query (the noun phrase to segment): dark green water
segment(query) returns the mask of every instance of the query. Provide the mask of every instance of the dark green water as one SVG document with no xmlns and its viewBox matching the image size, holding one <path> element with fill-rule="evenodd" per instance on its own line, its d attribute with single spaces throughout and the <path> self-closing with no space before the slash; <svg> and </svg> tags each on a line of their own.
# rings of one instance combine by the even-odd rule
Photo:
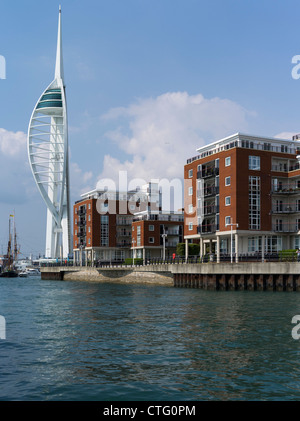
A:
<svg viewBox="0 0 300 421">
<path fill-rule="evenodd" d="M 0 400 L 62 400 L 137 401 L 268 400 L 300 400 L 300 341 L 294 340 L 291 335 L 293 315 L 300 314 L 300 294 L 295 292 L 214 292 L 191 289 L 179 289 L 167 287 L 44 281 L 32 278 L 22 279 L 0 279 L 0 314 L 6 318 L 6 340 L 0 340 Z"/>
</svg>

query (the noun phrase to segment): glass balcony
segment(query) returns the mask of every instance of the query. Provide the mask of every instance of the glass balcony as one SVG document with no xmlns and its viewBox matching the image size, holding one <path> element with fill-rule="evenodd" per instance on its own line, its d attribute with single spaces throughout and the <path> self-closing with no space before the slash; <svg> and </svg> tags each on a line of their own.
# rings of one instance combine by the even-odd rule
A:
<svg viewBox="0 0 300 421">
<path fill-rule="evenodd" d="M 210 234 L 215 233 L 217 229 L 217 225 L 215 224 L 205 224 L 203 225 L 199 225 L 197 229 L 198 234 Z"/>
<path fill-rule="evenodd" d="M 212 167 L 212 168 L 201 169 L 203 170 L 197 172 L 197 177 L 198 179 L 202 178 L 206 178 L 218 176 L 219 174 L 219 168 Z"/>
<path fill-rule="evenodd" d="M 300 230 L 300 226 L 298 223 L 294 222 L 279 222 L 281 221 L 272 224 L 272 229 L 274 232 L 291 233 L 295 233 L 299 231 Z"/>
</svg>

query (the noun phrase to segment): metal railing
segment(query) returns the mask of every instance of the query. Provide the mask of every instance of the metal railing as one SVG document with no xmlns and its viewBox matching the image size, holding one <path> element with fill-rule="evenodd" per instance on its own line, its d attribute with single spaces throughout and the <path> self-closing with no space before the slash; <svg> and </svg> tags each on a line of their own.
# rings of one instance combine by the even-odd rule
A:
<svg viewBox="0 0 300 421">
<path fill-rule="evenodd" d="M 300 257 L 296 251 L 285 251 L 281 252 L 267 252 L 262 256 L 262 252 L 241 254 L 238 255 L 238 262 L 244 263 L 278 262 L 300 262 Z M 217 264 L 217 255 L 212 253 L 201 256 L 190 256 L 186 259 L 184 256 L 168 257 L 164 259 L 162 258 L 146 258 L 142 265 L 181 264 L 200 264 L 213 263 Z M 105 267 L 120 267 L 137 266 L 135 265 L 125 265 L 124 260 L 114 259 L 110 261 L 106 260 L 98 260 L 93 262 L 90 260 L 83 259 L 82 263 L 79 261 L 75 263 L 73 260 L 59 260 L 56 262 L 42 263 L 40 267 L 77 267 L 82 266 Z M 231 255 L 226 253 L 220 253 L 220 263 L 231 262 Z M 233 262 L 235 263 L 236 256 L 233 252 Z"/>
</svg>

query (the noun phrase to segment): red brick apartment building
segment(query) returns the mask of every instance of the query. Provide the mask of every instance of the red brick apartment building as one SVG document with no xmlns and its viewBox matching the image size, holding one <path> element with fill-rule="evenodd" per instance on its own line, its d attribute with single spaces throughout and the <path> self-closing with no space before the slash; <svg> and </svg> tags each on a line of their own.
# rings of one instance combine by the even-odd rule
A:
<svg viewBox="0 0 300 421">
<path fill-rule="evenodd" d="M 175 212 L 151 211 L 148 210 L 134 215 L 132 226 L 132 248 L 134 253 L 134 257 L 143 258 L 144 261 L 149 259 L 158 258 L 166 259 L 171 258 L 176 251 L 177 244 L 183 242 L 184 215 L 182 211 Z"/>
<path fill-rule="evenodd" d="M 158 189 L 158 184 L 154 183 L 149 183 L 140 189 L 124 193 L 118 192 L 107 192 L 95 190 L 86 193 L 82 195 L 82 199 L 76 202 L 73 208 L 73 254 L 75 263 L 79 264 L 112 263 L 117 262 L 121 263 L 126 258 L 132 256 L 131 248 L 132 244 L 131 235 L 131 227 L 134 214 L 149 209 L 159 209 L 161 201 L 161 194 Z"/>
<path fill-rule="evenodd" d="M 300 169 L 299 165 L 300 143 L 297 135 L 291 140 L 261 137 L 238 133 L 197 149 L 198 155 L 188 160 L 184 170 L 185 187 L 184 192 L 184 203 L 185 215 L 184 236 L 185 242 L 200 242 L 200 255 L 210 252 L 215 254 L 218 262 L 224 253 L 234 255 L 237 262 L 240 254 L 260 253 L 263 257 L 265 253 L 277 252 L 284 249 L 300 248 Z"/>
</svg>

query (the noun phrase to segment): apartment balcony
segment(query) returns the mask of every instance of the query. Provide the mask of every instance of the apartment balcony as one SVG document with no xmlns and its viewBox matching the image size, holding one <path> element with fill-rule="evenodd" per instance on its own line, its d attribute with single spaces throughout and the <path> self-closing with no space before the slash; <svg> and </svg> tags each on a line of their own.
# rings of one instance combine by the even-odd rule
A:
<svg viewBox="0 0 300 421">
<path fill-rule="evenodd" d="M 172 248 L 170 247 L 176 248 L 178 243 L 179 242 L 174 241 L 172 242 L 167 242 L 166 244 L 166 248 Z"/>
<path fill-rule="evenodd" d="M 219 213 L 219 206 L 213 205 L 208 205 L 210 206 L 205 206 L 203 212 L 204 216 L 213 215 L 217 213 Z"/>
<path fill-rule="evenodd" d="M 211 234 L 215 233 L 218 228 L 216 224 L 207 224 L 203 225 L 198 225 L 197 230 L 198 234 L 204 235 L 205 234 Z"/>
<path fill-rule="evenodd" d="M 203 196 L 206 197 L 207 197 L 219 194 L 219 187 L 217 187 L 213 185 L 214 186 L 204 187 L 203 192 Z"/>
<path fill-rule="evenodd" d="M 197 172 L 197 179 L 203 178 L 204 179 L 217 176 L 219 175 L 219 168 L 217 168 L 213 167 L 215 168 L 202 169 L 202 170 Z"/>
<path fill-rule="evenodd" d="M 299 163 L 295 163 L 294 165 L 289 165 L 285 163 L 286 164 L 272 164 L 272 171 L 279 172 L 286 172 L 298 170 L 300 167 Z"/>
<path fill-rule="evenodd" d="M 116 247 L 123 248 L 131 248 L 131 246 L 132 246 L 130 242 L 117 242 L 116 245 Z"/>
<path fill-rule="evenodd" d="M 117 232 L 117 237 L 131 237 L 131 232 Z"/>
<path fill-rule="evenodd" d="M 170 214 L 172 215 L 164 214 L 145 214 L 147 215 L 142 215 L 134 216 L 133 218 L 133 222 L 142 221 L 163 221 L 167 222 L 168 221 L 183 222 L 184 220 L 184 216 L 182 215 Z"/>
<path fill-rule="evenodd" d="M 166 231 L 166 234 L 169 236 L 179 236 L 179 230 L 170 230 Z"/>
<path fill-rule="evenodd" d="M 290 187 L 286 186 L 288 187 L 284 187 L 272 188 L 271 190 L 271 194 L 274 195 L 287 195 L 296 194 L 300 194 L 300 188 L 296 187 Z"/>
<path fill-rule="evenodd" d="M 296 204 L 286 205 L 282 204 L 284 205 L 274 205 L 272 208 L 271 213 L 274 214 L 287 214 L 300 213 L 300 208 Z"/>
<path fill-rule="evenodd" d="M 130 226 L 132 225 L 132 221 L 117 221 L 116 225 L 119 226 Z"/>
<path fill-rule="evenodd" d="M 272 229 L 274 232 L 283 233 L 295 233 L 299 231 L 300 230 L 300 226 L 295 222 L 287 223 L 289 222 L 281 222 L 283 223 L 277 222 L 279 223 L 273 223 L 272 225 Z"/>
</svg>

